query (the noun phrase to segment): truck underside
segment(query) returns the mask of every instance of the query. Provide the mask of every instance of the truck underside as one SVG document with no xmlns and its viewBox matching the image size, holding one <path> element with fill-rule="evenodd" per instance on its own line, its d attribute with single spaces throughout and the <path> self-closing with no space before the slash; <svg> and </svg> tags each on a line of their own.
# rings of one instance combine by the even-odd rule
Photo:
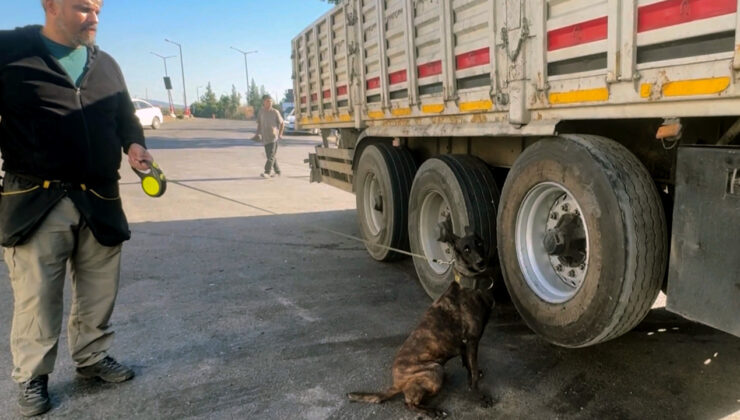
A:
<svg viewBox="0 0 740 420">
<path fill-rule="evenodd" d="M 619 1 L 549 0 L 424 0 L 347 0 L 293 40 L 295 80 L 301 125 L 341 130 L 337 149 L 321 147 L 311 157 L 312 181 L 324 182 L 356 194 L 359 228 L 371 257 L 384 262 L 402 257 L 396 250 L 410 250 L 421 284 L 431 297 L 439 296 L 453 278 L 450 267 L 433 261 L 449 260 L 451 251 L 436 237 L 439 223 L 450 219 L 457 234 L 471 228 L 488 246 L 492 265 L 500 265 L 509 296 L 528 325 L 548 341 L 570 348 L 598 344 L 627 332 L 644 318 L 661 289 L 667 292 L 669 310 L 740 336 L 740 265 L 735 238 L 740 237 L 740 148 L 735 140 L 740 129 L 740 36 L 737 0 L 642 0 L 626 5 Z"/>
</svg>

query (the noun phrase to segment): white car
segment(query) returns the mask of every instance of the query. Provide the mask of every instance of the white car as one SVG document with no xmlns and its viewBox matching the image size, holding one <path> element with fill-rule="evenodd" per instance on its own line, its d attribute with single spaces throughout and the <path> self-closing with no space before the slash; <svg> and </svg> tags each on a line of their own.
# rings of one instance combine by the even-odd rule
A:
<svg viewBox="0 0 740 420">
<path fill-rule="evenodd" d="M 293 108 L 285 119 L 285 133 L 296 133 L 311 134 L 315 135 L 320 133 L 318 129 L 306 129 L 296 130 L 296 123 L 295 112 Z"/>
<path fill-rule="evenodd" d="M 135 113 L 139 120 L 142 127 L 150 127 L 153 129 L 158 129 L 161 125 L 164 119 L 160 108 L 140 99 L 133 99 L 132 101 L 135 109 Z"/>
</svg>

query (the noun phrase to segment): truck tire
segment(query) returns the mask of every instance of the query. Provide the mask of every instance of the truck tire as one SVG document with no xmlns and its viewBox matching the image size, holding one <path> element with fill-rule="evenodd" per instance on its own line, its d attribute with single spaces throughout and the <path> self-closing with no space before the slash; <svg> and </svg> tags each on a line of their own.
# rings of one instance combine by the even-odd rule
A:
<svg viewBox="0 0 740 420">
<path fill-rule="evenodd" d="M 525 150 L 511 169 L 502 192 L 503 203 L 498 214 L 498 232 L 499 254 L 507 288 L 518 311 L 530 328 L 551 343 L 566 347 L 584 347 L 609 340 L 629 331 L 646 316 L 660 289 L 667 262 L 666 219 L 656 187 L 645 167 L 623 146 L 607 138 L 589 135 L 564 135 L 539 141 Z"/>
<path fill-rule="evenodd" d="M 371 257 L 379 261 L 392 261 L 400 258 L 404 255 L 388 248 L 408 250 L 408 236 L 407 225 L 409 193 L 417 166 L 408 149 L 396 148 L 384 143 L 376 143 L 366 147 L 362 152 L 355 174 L 354 183 L 359 228 L 367 250 Z"/>
<path fill-rule="evenodd" d="M 411 251 L 427 258 L 413 257 L 414 265 L 421 284 L 429 296 L 435 299 L 441 295 L 453 280 L 453 274 L 449 265 L 435 263 L 431 260 L 450 261 L 452 258 L 451 249 L 445 244 L 438 241 L 437 225 L 447 217 L 451 218 L 454 234 L 464 236 L 467 227 L 479 235 L 486 247 L 489 262 L 496 264 L 496 214 L 500 193 L 490 170 L 483 161 L 475 157 L 463 155 L 444 155 L 424 161 L 419 169 L 413 183 L 409 204 L 409 235 Z"/>
</svg>

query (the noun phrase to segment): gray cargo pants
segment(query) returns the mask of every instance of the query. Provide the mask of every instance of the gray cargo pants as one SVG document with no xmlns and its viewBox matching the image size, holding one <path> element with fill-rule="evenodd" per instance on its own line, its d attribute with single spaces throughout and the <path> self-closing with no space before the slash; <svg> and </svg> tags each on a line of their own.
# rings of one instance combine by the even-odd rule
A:
<svg viewBox="0 0 740 420">
<path fill-rule="evenodd" d="M 276 140 L 275 142 L 266 144 L 264 146 L 267 159 L 264 172 L 268 175 L 274 168 L 274 173 L 280 174 L 280 170 L 277 161 L 276 156 L 278 148 L 278 143 Z"/>
<path fill-rule="evenodd" d="M 27 243 L 4 250 L 5 261 L 8 266 L 14 297 L 14 309 L 10 343 L 14 366 L 12 377 L 17 382 L 23 382 L 37 376 L 51 373 L 54 367 L 62 321 L 64 281 L 68 262 L 71 275 L 72 300 L 67 329 L 69 350 L 77 367 L 93 365 L 105 357 L 113 338 L 113 331 L 108 327 L 117 294 L 120 270 L 121 245 L 108 248 L 97 242 L 70 198 L 64 198 L 51 211 Z"/>
</svg>

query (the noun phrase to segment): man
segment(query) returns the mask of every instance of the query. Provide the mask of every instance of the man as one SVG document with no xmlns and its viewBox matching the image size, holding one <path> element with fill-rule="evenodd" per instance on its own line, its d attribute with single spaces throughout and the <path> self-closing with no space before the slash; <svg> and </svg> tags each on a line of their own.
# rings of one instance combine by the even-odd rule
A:
<svg viewBox="0 0 740 420">
<path fill-rule="evenodd" d="M 67 329 L 70 353 L 80 376 L 98 378 L 108 382 L 120 382 L 133 378 L 134 372 L 108 355 L 113 333 L 109 326 L 118 287 L 122 242 L 131 237 L 118 193 L 118 181 L 122 150 L 127 153 L 129 165 L 145 171 L 153 159 L 146 149 L 142 129 L 138 122 L 120 70 L 115 61 L 94 44 L 102 0 L 42 0 L 46 18 L 44 27 L 30 26 L 0 33 L 0 145 L 5 173 L 4 188 L 0 202 L 0 236 L 14 294 L 14 310 L 10 342 L 14 366 L 12 377 L 20 386 L 19 408 L 22 415 L 33 416 L 51 409 L 47 388 L 48 375 L 53 371 L 62 321 L 64 277 L 69 262 L 73 294 Z"/>
<path fill-rule="evenodd" d="M 257 132 L 253 139 L 261 139 L 264 146 L 267 160 L 265 165 L 264 172 L 260 175 L 264 178 L 271 178 L 270 172 L 274 169 L 274 176 L 280 177 L 281 173 L 276 158 L 278 146 L 278 142 L 282 137 L 284 129 L 284 121 L 279 111 L 272 107 L 272 98 L 268 95 L 263 95 L 262 100 L 263 107 L 260 111 L 257 120 L 258 123 Z"/>
</svg>

